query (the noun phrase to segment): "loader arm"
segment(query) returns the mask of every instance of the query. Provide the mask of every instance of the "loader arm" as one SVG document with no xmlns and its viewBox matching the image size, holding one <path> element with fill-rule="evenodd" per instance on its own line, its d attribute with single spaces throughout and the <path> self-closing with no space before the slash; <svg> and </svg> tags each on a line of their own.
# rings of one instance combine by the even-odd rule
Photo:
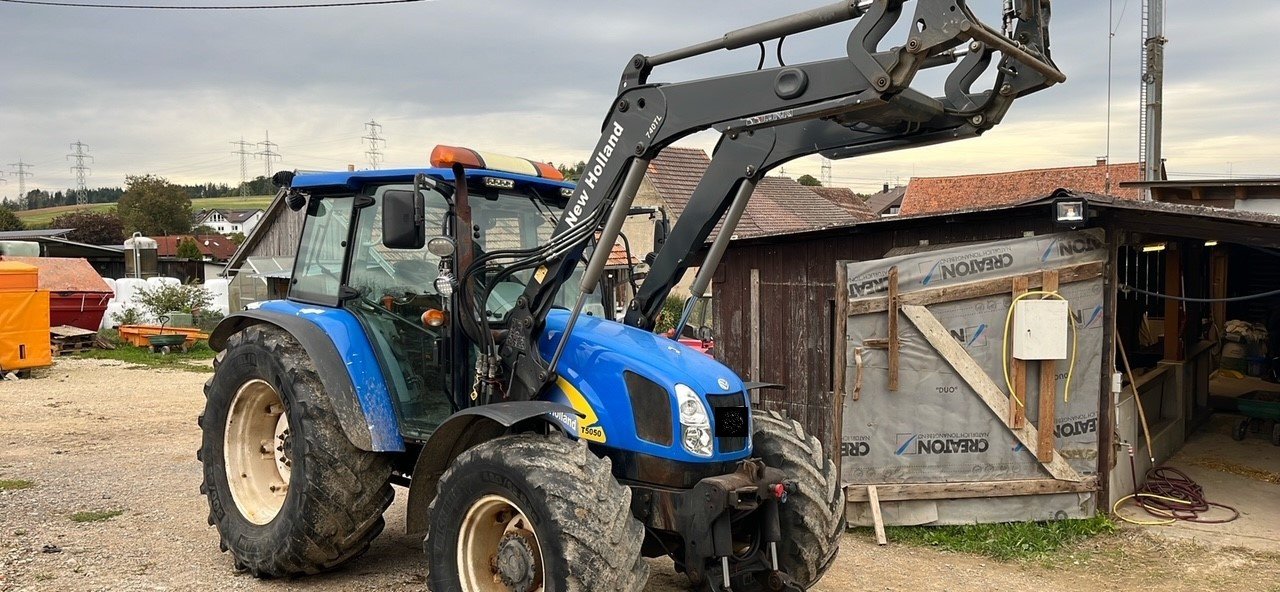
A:
<svg viewBox="0 0 1280 592">
<path fill-rule="evenodd" d="M 732 32 L 718 39 L 652 57 L 636 56 L 628 65 L 599 141 L 549 242 L 534 253 L 510 254 L 514 260 L 506 272 L 537 268 L 507 322 L 505 337 L 499 342 L 479 334 L 484 365 L 501 368 L 508 380 L 504 397 L 531 400 L 555 379 L 555 366 L 584 301 L 581 296 L 553 356 L 545 360 L 535 347 L 557 292 L 583 260 L 585 248 L 603 228 L 580 284 L 585 294 L 597 282 L 650 160 L 673 141 L 713 127 L 724 136 L 708 171 L 655 263 L 655 273 L 628 310 L 628 324 L 651 327 L 656 306 L 688 267 L 688 255 L 697 250 L 737 198 L 745 204 L 756 181 L 768 170 L 791 159 L 819 152 L 842 158 L 976 135 L 998 122 L 1014 98 L 1066 80 L 1049 58 L 1048 38 L 1049 0 L 1018 0 L 1016 8 L 1005 15 L 1013 39 L 980 22 L 962 0 L 917 0 L 907 40 L 899 46 L 880 50 L 883 39 L 906 12 L 906 0 L 844 1 Z M 858 20 L 847 44 L 847 57 L 669 84 L 648 83 L 652 68 L 717 50 L 740 48 L 849 20 Z M 919 70 L 953 64 L 961 54 L 965 57 L 947 82 L 946 96 L 935 99 L 910 88 Z M 996 52 L 1002 55 L 994 89 L 977 94 L 968 90 Z M 484 263 L 480 260 L 463 276 L 464 287 Z"/>
</svg>

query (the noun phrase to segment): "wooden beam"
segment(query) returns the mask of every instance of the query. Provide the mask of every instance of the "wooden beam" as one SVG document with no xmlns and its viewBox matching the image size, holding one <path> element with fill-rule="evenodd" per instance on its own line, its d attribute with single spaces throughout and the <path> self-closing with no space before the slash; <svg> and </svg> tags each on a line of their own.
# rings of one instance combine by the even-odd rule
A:
<svg viewBox="0 0 1280 592">
<path fill-rule="evenodd" d="M 1040 378 L 1038 408 L 1038 414 L 1039 446 L 1037 450 L 1037 460 L 1042 463 L 1050 462 L 1056 447 L 1056 438 L 1054 433 L 1056 424 L 1056 373 L 1057 365 L 1054 360 L 1042 360 L 1039 365 Z M 1045 270 L 1042 291 L 1049 292 L 1057 292 L 1059 285 L 1059 278 L 1056 270 Z"/>
<path fill-rule="evenodd" d="M 1014 358 L 1010 360 L 1013 386 L 1015 397 L 1010 399 L 1010 421 L 1008 425 L 1013 428 L 1021 428 L 1026 424 L 1025 405 L 1028 401 L 1027 394 L 1028 390 L 1027 361 Z M 1012 283 L 1012 295 L 1014 300 L 1021 296 L 1029 291 L 1029 280 L 1024 277 L 1015 277 Z M 1011 331 L 1006 330 L 1004 335 L 1009 336 Z"/>
<path fill-rule="evenodd" d="M 900 342 L 898 322 L 899 314 L 899 300 L 898 269 L 895 265 L 889 270 L 888 285 L 889 292 L 887 309 L 888 315 L 888 337 L 889 341 L 888 356 L 888 390 L 895 393 L 899 387 L 900 361 Z"/>
<path fill-rule="evenodd" d="M 833 341 L 835 349 L 833 353 L 833 410 L 832 438 L 829 442 L 830 452 L 837 474 L 837 483 L 842 483 L 842 459 L 841 454 L 843 439 L 843 412 L 846 388 L 849 347 L 847 341 L 848 331 L 847 327 L 848 321 L 847 308 L 848 300 L 847 261 L 837 261 L 834 317 L 832 321 Z M 857 387 L 855 387 L 855 398 L 857 395 Z"/>
<path fill-rule="evenodd" d="M 760 374 L 761 321 L 760 314 L 760 282 L 759 269 L 752 268 L 750 272 L 749 317 L 749 373 L 753 381 L 762 381 Z M 760 389 L 755 389 L 751 394 L 752 403 L 760 403 Z"/>
<path fill-rule="evenodd" d="M 957 373 L 977 394 L 998 419 L 1009 425 L 1009 399 L 980 366 L 947 331 L 943 325 L 924 306 L 909 305 L 901 307 L 903 314 L 918 328 L 925 338 L 954 369 Z M 1043 465 L 1050 475 L 1059 480 L 1078 482 L 1082 479 L 1056 450 L 1051 461 Z M 1037 455 L 1039 438 L 1036 426 L 1024 425 L 1018 428 L 1010 428 L 1013 434 L 1033 455 Z"/>
<path fill-rule="evenodd" d="M 1181 352 L 1181 335 L 1180 324 L 1181 309 L 1180 302 L 1166 297 L 1164 309 L 1164 345 L 1163 358 L 1167 361 L 1178 361 L 1182 359 Z M 1164 252 L 1165 266 L 1165 273 L 1164 294 L 1181 297 L 1182 277 L 1181 253 L 1177 242 L 1170 242 Z"/>
<path fill-rule="evenodd" d="M 877 544 L 882 546 L 887 544 L 887 540 L 877 489 L 877 485 L 870 485 L 866 489 L 867 498 L 871 509 L 873 520 L 873 525 Z"/>
<path fill-rule="evenodd" d="M 1027 279 L 1029 289 L 1042 289 L 1042 273 L 1037 271 L 1017 276 L 1008 276 L 987 280 L 958 284 L 901 294 L 899 298 L 900 305 L 928 305 L 1005 294 L 1011 292 L 1013 279 L 1020 277 Z M 1074 283 L 1101 277 L 1104 267 L 1104 262 L 1092 262 L 1059 268 L 1060 284 Z M 885 312 L 888 307 L 888 297 L 883 298 L 853 299 L 849 304 L 848 315 L 858 315 Z"/>
<path fill-rule="evenodd" d="M 902 501 L 1007 497 L 1070 493 L 1087 493 L 1097 491 L 1099 482 L 1095 476 L 1078 481 L 1065 481 L 1053 479 L 1045 479 L 975 482 L 898 484 L 874 484 L 879 501 Z M 845 489 L 847 503 L 864 503 L 869 501 L 868 486 L 852 485 Z"/>
</svg>

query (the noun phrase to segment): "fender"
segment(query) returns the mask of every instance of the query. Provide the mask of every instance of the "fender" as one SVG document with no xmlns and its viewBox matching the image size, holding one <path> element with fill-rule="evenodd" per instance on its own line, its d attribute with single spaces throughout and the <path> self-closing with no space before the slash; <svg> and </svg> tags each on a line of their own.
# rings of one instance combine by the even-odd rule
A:
<svg viewBox="0 0 1280 592">
<path fill-rule="evenodd" d="M 354 446 L 364 451 L 383 452 L 404 452 L 405 445 L 400 433 L 394 405 L 380 368 L 358 322 L 345 310 L 309 306 L 287 301 L 269 301 L 254 309 L 234 313 L 221 321 L 211 334 L 208 341 L 210 347 L 219 352 L 224 350 L 228 338 L 243 329 L 258 323 L 271 324 L 291 334 L 302 346 L 312 360 L 327 395 L 332 402 L 344 434 Z"/>
<path fill-rule="evenodd" d="M 491 404 L 462 410 L 448 417 L 430 437 L 419 455 L 413 471 L 406 514 L 406 534 L 424 533 L 428 525 L 428 507 L 436 495 L 438 480 L 458 456 L 470 448 L 508 433 L 511 427 L 522 422 L 540 419 L 563 430 L 567 437 L 576 440 L 578 433 L 577 418 L 582 416 L 570 406 L 547 401 L 523 401 Z"/>
</svg>

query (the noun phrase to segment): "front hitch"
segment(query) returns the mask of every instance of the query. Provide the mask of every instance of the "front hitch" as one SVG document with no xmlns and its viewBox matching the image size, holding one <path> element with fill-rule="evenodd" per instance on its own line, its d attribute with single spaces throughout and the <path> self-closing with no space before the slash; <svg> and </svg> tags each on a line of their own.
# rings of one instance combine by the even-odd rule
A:
<svg viewBox="0 0 1280 592">
<path fill-rule="evenodd" d="M 760 458 L 742 461 L 733 473 L 705 478 L 686 491 L 633 485 L 633 512 L 649 529 L 677 533 L 683 542 L 683 557 L 674 557 L 692 581 L 704 581 L 712 591 L 742 590 L 803 591 L 803 587 L 778 568 L 777 546 L 782 541 L 778 510 L 798 487 L 778 469 L 767 467 Z"/>
</svg>

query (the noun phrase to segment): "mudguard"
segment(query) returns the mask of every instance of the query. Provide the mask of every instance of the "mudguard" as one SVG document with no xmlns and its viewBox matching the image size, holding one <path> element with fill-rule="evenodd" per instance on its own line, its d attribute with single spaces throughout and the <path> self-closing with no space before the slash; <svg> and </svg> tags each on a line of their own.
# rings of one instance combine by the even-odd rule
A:
<svg viewBox="0 0 1280 592">
<path fill-rule="evenodd" d="M 522 401 L 490 404 L 466 409 L 458 412 L 446 419 L 430 437 L 419 455 L 413 471 L 406 515 L 406 532 L 411 534 L 425 531 L 428 523 L 428 508 L 437 491 L 438 480 L 457 457 L 471 447 L 504 435 L 512 426 L 531 419 L 542 418 L 563 429 L 568 438 L 577 439 L 579 413 L 569 406 L 547 401 Z"/>
<path fill-rule="evenodd" d="M 236 332 L 258 323 L 268 323 L 287 331 L 301 344 L 313 362 L 326 393 L 332 401 L 344 433 L 351 443 L 361 450 L 379 452 L 403 452 L 406 446 L 400 433 L 394 404 L 380 367 L 362 327 L 352 314 L 343 309 L 323 307 L 287 301 L 268 301 L 253 309 L 235 313 L 223 319 L 210 335 L 209 346 L 216 351 L 222 351 L 228 338 Z"/>
</svg>

